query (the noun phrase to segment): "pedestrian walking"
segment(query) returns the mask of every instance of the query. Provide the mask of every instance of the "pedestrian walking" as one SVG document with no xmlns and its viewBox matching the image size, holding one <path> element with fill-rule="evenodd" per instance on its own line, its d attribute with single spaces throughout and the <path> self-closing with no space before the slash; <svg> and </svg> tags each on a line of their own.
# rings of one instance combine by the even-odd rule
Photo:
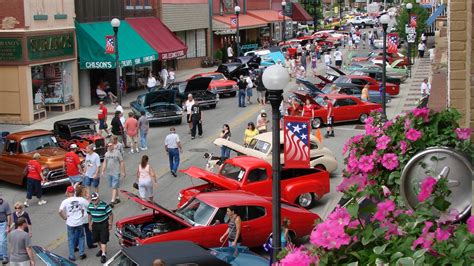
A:
<svg viewBox="0 0 474 266">
<path fill-rule="evenodd" d="M 39 153 L 35 153 L 33 156 L 33 160 L 29 161 L 24 171 L 26 177 L 27 192 L 26 199 L 23 206 L 28 207 L 29 205 L 29 200 L 31 200 L 33 195 L 37 195 L 36 196 L 38 200 L 38 205 L 43 205 L 48 202 L 42 199 L 42 188 L 41 184 L 46 181 L 43 175 L 43 170 L 41 165 L 39 161 L 41 157 Z"/>
<path fill-rule="evenodd" d="M 369 98 L 369 86 L 367 85 L 365 85 L 362 90 L 361 93 L 361 100 L 365 102 L 368 102 Z"/>
<path fill-rule="evenodd" d="M 354 48 L 357 49 L 359 48 L 359 45 L 361 40 L 359 35 L 355 34 L 353 38 L 354 38 Z"/>
<path fill-rule="evenodd" d="M 113 214 L 111 206 L 99 199 L 99 193 L 91 193 L 91 201 L 88 206 L 87 210 L 89 225 L 89 229 L 91 230 L 94 242 L 99 244 L 100 248 L 95 257 L 100 257 L 100 263 L 104 264 L 107 260 L 106 254 L 107 250 L 107 244 L 109 241 L 110 231 L 113 225 Z"/>
<path fill-rule="evenodd" d="M 340 51 L 338 47 L 335 51 L 333 57 L 334 55 L 335 64 L 338 69 L 340 69 L 342 65 L 343 55 L 341 51 Z"/>
<path fill-rule="evenodd" d="M 224 124 L 223 127 L 223 128 L 220 134 L 220 138 L 227 139 L 225 140 L 230 140 L 231 136 L 231 133 L 230 128 L 228 124 Z M 221 159 L 224 160 L 228 158 L 230 158 L 230 148 L 229 148 L 225 146 L 221 146 Z"/>
<path fill-rule="evenodd" d="M 228 62 L 232 62 L 234 56 L 234 52 L 232 47 L 229 43 L 229 45 L 227 49 L 227 54 Z"/>
<path fill-rule="evenodd" d="M 431 84 L 429 83 L 427 78 L 425 78 L 422 83 L 420 87 L 421 91 L 421 95 L 422 97 L 426 97 L 430 95 L 431 88 Z"/>
<path fill-rule="evenodd" d="M 244 136 L 243 143 L 246 148 L 250 143 L 253 137 L 259 134 L 259 132 L 255 126 L 256 125 L 252 122 L 249 122 L 247 127 L 244 132 Z"/>
<path fill-rule="evenodd" d="M 220 237 L 220 243 L 224 243 L 225 239 L 228 239 L 228 246 L 231 247 L 237 247 L 242 242 L 241 231 L 241 219 L 237 212 L 237 207 L 235 206 L 229 206 L 227 209 L 227 215 L 229 218 L 228 228 L 224 234 Z"/>
<path fill-rule="evenodd" d="M 162 88 L 166 88 L 168 84 L 169 73 L 165 65 L 160 72 L 160 76 L 162 81 Z"/>
<path fill-rule="evenodd" d="M 136 118 L 134 116 L 133 112 L 129 112 L 127 120 L 125 121 L 124 128 L 127 136 L 128 142 L 131 148 L 130 153 L 133 154 L 134 152 L 139 153 L 138 144 L 138 122 Z"/>
<path fill-rule="evenodd" d="M 68 186 L 66 192 L 67 198 L 61 202 L 58 213 L 61 218 L 66 221 L 69 253 L 69 260 L 74 261 L 76 260 L 75 253 L 75 247 L 78 246 L 81 261 L 87 257 L 84 250 L 84 239 L 83 218 L 86 214 L 88 203 L 84 198 L 75 196 L 75 190 L 73 186 Z"/>
<path fill-rule="evenodd" d="M 147 85 L 148 92 L 149 92 L 153 91 L 156 87 L 157 86 L 157 82 L 156 79 L 151 71 L 150 71 L 146 87 Z"/>
<path fill-rule="evenodd" d="M 311 66 L 313 73 L 313 75 L 316 75 L 317 73 L 317 52 L 313 52 L 315 53 L 312 53 L 311 58 Z"/>
<path fill-rule="evenodd" d="M 334 133 L 333 126 L 334 122 L 333 109 L 333 103 L 326 95 L 324 98 L 325 103 L 326 101 L 327 117 L 327 131 L 325 137 L 327 138 L 331 136 L 333 137 L 335 136 Z"/>
<path fill-rule="evenodd" d="M 88 187 L 90 191 L 93 186 L 95 192 L 98 192 L 100 180 L 99 172 L 100 168 L 100 164 L 101 164 L 99 155 L 95 152 L 95 145 L 92 144 L 87 146 L 86 150 L 86 154 L 84 162 L 84 186 Z"/>
<path fill-rule="evenodd" d="M 111 134 L 108 128 L 107 121 L 107 109 L 102 100 L 99 104 L 98 118 L 99 124 L 99 130 L 98 134 L 102 136 L 103 130 L 107 133 L 107 137 L 110 137 L 111 135 Z"/>
<path fill-rule="evenodd" d="M 303 48 L 301 56 L 301 65 L 306 71 L 307 67 L 307 53 L 308 53 L 306 49 L 307 48 Z"/>
<path fill-rule="evenodd" d="M 325 52 L 327 53 L 324 56 L 324 62 L 326 66 L 326 70 L 329 70 L 329 66 L 332 64 L 331 60 L 331 56 L 329 52 Z"/>
<path fill-rule="evenodd" d="M 16 202 L 14 205 L 14 210 L 15 210 L 12 215 L 14 228 L 16 229 L 18 228 L 16 224 L 19 218 L 23 218 L 25 219 L 27 223 L 27 227 L 24 229 L 27 234 L 28 232 L 29 237 L 33 236 L 32 235 L 32 225 L 31 220 L 29 215 L 24 209 L 24 204 L 21 202 Z"/>
<path fill-rule="evenodd" d="M 192 94 L 188 94 L 188 98 L 184 104 L 182 108 L 186 110 L 186 119 L 189 127 L 189 131 L 191 134 L 192 126 L 191 114 L 192 112 L 192 107 L 195 103 L 195 101 Z"/>
<path fill-rule="evenodd" d="M 110 203 L 112 207 L 116 204 L 120 203 L 120 199 L 118 194 L 118 190 L 120 186 L 120 179 L 126 178 L 125 166 L 122 154 L 115 147 L 114 143 L 108 143 L 108 151 L 105 153 L 101 171 L 101 176 L 107 178 L 109 186 L 112 190 L 112 194 Z"/>
<path fill-rule="evenodd" d="M 64 166 L 66 170 L 66 173 L 70 181 L 71 185 L 75 185 L 77 183 L 82 183 L 83 181 L 83 177 L 81 173 L 82 171 L 81 161 L 77 153 L 78 151 L 78 146 L 74 143 L 70 145 L 70 151 L 65 154 L 64 161 Z"/>
<path fill-rule="evenodd" d="M 113 136 L 112 138 L 112 142 L 114 145 L 116 150 L 118 150 L 122 156 L 123 158 L 124 154 L 124 146 L 120 141 L 119 143 L 118 138 L 117 136 Z"/>
<path fill-rule="evenodd" d="M 7 244 L 7 235 L 10 231 L 12 222 L 11 211 L 9 204 L 4 200 L 4 196 L 0 190 L 0 259 L 2 260 L 2 264 L 6 264 L 9 262 L 9 258 Z"/>
<path fill-rule="evenodd" d="M 256 87 L 258 97 L 257 100 L 260 105 L 265 105 L 266 103 L 266 89 L 263 83 L 262 79 L 263 71 L 261 71 L 257 74 Z"/>
<path fill-rule="evenodd" d="M 15 266 L 35 266 L 35 256 L 32 249 L 31 244 L 31 238 L 25 230 L 27 227 L 27 222 L 25 218 L 21 217 L 17 221 L 15 225 L 16 229 L 11 232 L 8 237 L 8 240 L 10 248 L 10 265 Z M 4 261 L 3 261 L 3 264 L 8 264 Z"/>
<path fill-rule="evenodd" d="M 95 242 L 93 240 L 92 233 L 89 227 L 88 215 L 86 214 L 85 214 L 82 219 L 82 225 L 84 232 L 85 238 L 85 242 L 88 248 L 90 249 L 97 248 L 97 245 L 93 243 Z M 89 192 L 90 190 L 86 187 L 79 184 L 75 186 L 75 194 L 77 197 L 81 197 L 85 199 L 87 202 L 87 207 L 89 204 L 90 197 Z"/>
<path fill-rule="evenodd" d="M 238 94 L 239 107 L 246 107 L 245 104 L 246 90 L 247 86 L 246 81 L 243 75 L 240 75 L 237 85 L 239 89 Z"/>
<path fill-rule="evenodd" d="M 247 98 L 247 104 L 250 105 L 251 103 L 251 98 L 253 95 L 253 87 L 254 85 L 252 80 L 250 76 L 248 76 L 245 78 L 246 84 L 246 93 L 245 91 Z"/>
<path fill-rule="evenodd" d="M 281 233 L 281 247 L 284 248 L 289 244 L 291 243 L 291 238 L 289 235 L 289 231 L 290 221 L 288 218 L 284 218 L 282 222 Z"/>
<path fill-rule="evenodd" d="M 114 113 L 118 111 L 119 112 L 120 112 L 119 118 L 122 125 L 122 128 L 125 124 L 126 119 L 124 115 L 124 110 L 122 106 L 117 102 L 115 102 L 115 111 Z M 122 133 L 122 141 L 125 147 L 129 147 L 127 143 L 127 136 L 125 130 L 123 130 Z"/>
<path fill-rule="evenodd" d="M 290 102 L 290 105 L 288 109 L 288 115 L 293 116 L 300 116 L 302 111 L 302 108 L 299 102 L 294 98 L 292 98 Z"/>
<path fill-rule="evenodd" d="M 173 68 L 171 68 L 169 72 L 168 70 L 169 84 L 173 84 L 175 82 L 176 74 Z"/>
<path fill-rule="evenodd" d="M 180 151 L 182 154 L 182 147 L 179 136 L 176 132 L 174 127 L 170 128 L 170 133 L 166 136 L 165 141 L 165 150 L 169 157 L 170 170 L 171 174 L 175 177 L 177 177 L 177 170 L 179 166 L 180 160 Z"/>
<path fill-rule="evenodd" d="M 423 58 L 424 56 L 425 48 L 426 50 L 426 46 L 422 41 L 419 45 L 418 43 L 418 50 L 419 58 Z"/>
<path fill-rule="evenodd" d="M 123 136 L 124 132 L 123 125 L 120 119 L 120 115 L 121 115 L 120 111 L 115 111 L 114 117 L 113 118 L 111 122 L 111 131 L 113 135 L 117 137 L 118 141 L 123 142 Z"/>
<path fill-rule="evenodd" d="M 141 162 L 137 170 L 135 183 L 138 184 L 138 188 L 140 197 L 145 200 L 153 201 L 153 187 L 157 185 L 157 179 L 156 174 L 153 168 L 149 164 L 149 157 L 146 155 L 142 155 Z M 142 211 L 146 210 L 146 206 L 142 206 Z"/>
<path fill-rule="evenodd" d="M 196 134 L 196 130 L 199 138 L 201 138 L 203 133 L 202 125 L 202 121 L 203 115 L 201 107 L 197 101 L 192 107 L 192 111 L 191 116 L 192 124 L 193 126 L 191 132 L 191 139 L 195 139 Z"/>
<path fill-rule="evenodd" d="M 148 149 L 147 141 L 147 137 L 149 129 L 149 122 L 147 117 L 146 116 L 145 111 L 141 111 L 141 115 L 138 121 L 138 124 L 140 136 L 140 148 L 143 152 L 144 151 Z"/>
<path fill-rule="evenodd" d="M 421 38 L 422 43 L 426 45 L 427 38 L 425 34 L 426 33 L 422 33 Z"/>
</svg>

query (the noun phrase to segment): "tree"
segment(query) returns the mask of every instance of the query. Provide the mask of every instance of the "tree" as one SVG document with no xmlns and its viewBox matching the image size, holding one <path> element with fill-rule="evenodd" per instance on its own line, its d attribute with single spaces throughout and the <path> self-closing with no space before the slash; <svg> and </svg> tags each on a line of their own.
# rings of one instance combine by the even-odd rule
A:
<svg viewBox="0 0 474 266">
<path fill-rule="evenodd" d="M 409 13 L 417 15 L 417 24 L 416 31 L 417 37 L 416 35 L 417 40 L 420 38 L 426 27 L 425 23 L 429 16 L 428 12 L 418 4 L 417 4 L 412 0 L 405 0 L 403 6 L 403 7 L 397 17 L 396 31 L 397 31 L 401 40 L 406 40 L 405 25 L 408 24 L 409 18 L 408 12 L 405 7 L 407 3 L 412 3 L 413 7 Z"/>
</svg>

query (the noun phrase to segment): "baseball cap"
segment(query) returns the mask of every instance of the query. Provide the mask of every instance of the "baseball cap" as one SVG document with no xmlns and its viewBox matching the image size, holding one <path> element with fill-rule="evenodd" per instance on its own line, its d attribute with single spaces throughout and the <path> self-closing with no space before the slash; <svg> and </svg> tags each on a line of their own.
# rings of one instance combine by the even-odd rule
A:
<svg viewBox="0 0 474 266">
<path fill-rule="evenodd" d="M 266 113 L 266 112 L 263 108 L 260 112 L 261 114 Z"/>
<path fill-rule="evenodd" d="M 74 193 L 75 191 L 74 187 L 72 186 L 68 186 L 66 190 L 67 193 Z"/>
<path fill-rule="evenodd" d="M 77 145 L 73 143 L 73 144 L 70 145 L 70 149 L 75 149 L 79 147 Z"/>
<path fill-rule="evenodd" d="M 99 194 L 95 192 L 91 194 L 91 200 L 97 200 L 99 198 Z"/>
</svg>

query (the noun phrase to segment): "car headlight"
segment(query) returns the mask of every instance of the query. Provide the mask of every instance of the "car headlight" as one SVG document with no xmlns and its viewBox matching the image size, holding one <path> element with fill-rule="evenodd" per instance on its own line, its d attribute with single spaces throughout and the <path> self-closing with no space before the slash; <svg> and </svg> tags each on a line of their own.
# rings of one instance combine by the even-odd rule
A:
<svg viewBox="0 0 474 266">
<path fill-rule="evenodd" d="M 177 116 L 178 115 L 182 115 L 183 113 L 183 111 L 179 110 L 180 111 L 176 111 Z"/>
<path fill-rule="evenodd" d="M 178 201 L 181 201 L 182 197 L 182 195 L 180 192 L 178 195 Z"/>
<path fill-rule="evenodd" d="M 151 112 L 146 112 L 146 114 L 145 114 L 147 118 L 153 118 L 153 114 L 149 113 Z"/>
<path fill-rule="evenodd" d="M 42 173 L 44 177 L 44 178 L 48 178 L 47 177 L 50 171 L 49 168 L 44 168 L 42 171 Z"/>
</svg>

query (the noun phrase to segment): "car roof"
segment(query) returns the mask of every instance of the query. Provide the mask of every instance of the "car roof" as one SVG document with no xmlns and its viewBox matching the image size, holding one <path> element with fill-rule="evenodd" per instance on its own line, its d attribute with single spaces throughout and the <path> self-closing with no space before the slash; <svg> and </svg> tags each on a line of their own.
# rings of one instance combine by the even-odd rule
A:
<svg viewBox="0 0 474 266">
<path fill-rule="evenodd" d="M 233 164 L 237 164 L 238 165 L 243 166 L 243 168 L 249 168 L 255 165 L 262 164 L 267 164 L 268 168 L 272 166 L 265 161 L 265 160 L 251 156 L 236 156 L 238 157 L 234 157 L 227 160 L 226 159 L 226 163 L 227 161 Z"/>
<path fill-rule="evenodd" d="M 68 119 L 56 121 L 54 124 L 62 125 L 79 124 L 93 124 L 95 123 L 94 120 L 86 118 L 75 118 L 71 119 Z"/>
<path fill-rule="evenodd" d="M 9 139 L 17 141 L 17 142 L 27 138 L 39 136 L 44 135 L 51 135 L 52 133 L 51 131 L 47 130 L 39 129 L 35 129 L 37 130 L 31 130 L 23 131 L 12 133 L 7 136 Z"/>
<path fill-rule="evenodd" d="M 190 241 L 168 241 L 164 242 L 152 243 L 146 245 L 126 247 L 122 249 L 122 252 L 129 258 L 138 265 L 153 265 L 153 260 L 160 259 L 167 265 L 171 265 L 192 263 L 198 265 L 214 265 L 218 266 L 225 265 L 232 265 L 219 259 L 211 254 L 210 251 Z"/>
<path fill-rule="evenodd" d="M 234 205 L 238 206 L 247 205 L 255 205 L 260 206 L 269 204 L 268 200 L 262 197 L 256 195 L 252 193 L 241 190 L 225 190 L 221 191 L 217 191 L 205 193 L 199 193 L 196 197 L 197 199 L 207 203 L 215 207 L 219 208 L 224 207 L 228 207 Z"/>
</svg>

